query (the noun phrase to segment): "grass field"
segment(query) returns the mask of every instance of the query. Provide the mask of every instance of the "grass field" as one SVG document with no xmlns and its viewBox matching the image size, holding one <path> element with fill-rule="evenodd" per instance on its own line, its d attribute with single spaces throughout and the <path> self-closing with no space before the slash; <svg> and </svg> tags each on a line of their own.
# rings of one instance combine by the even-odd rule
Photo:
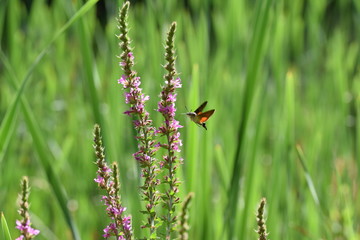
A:
<svg viewBox="0 0 360 240">
<path fill-rule="evenodd" d="M 182 183 L 179 194 L 182 200 L 190 192 L 194 193 L 189 212 L 189 239 L 257 239 L 256 211 L 262 197 L 267 199 L 265 215 L 269 239 L 360 239 L 360 118 L 360 0 L 277 1 L 202 0 L 178 1 L 154 0 L 150 1 L 132 1 L 129 10 L 129 34 L 135 58 L 135 69 L 141 78 L 143 92 L 150 96 L 146 108 L 157 127 L 163 120 L 161 114 L 155 111 L 164 79 L 164 46 L 167 30 L 173 21 L 177 22 L 175 45 L 177 58 L 176 67 L 182 82 L 182 88 L 178 90 L 176 119 L 185 127 L 180 129 L 183 144 L 180 155 L 185 161 L 178 171 Z M 30 207 L 32 224 L 42 232 L 36 239 L 102 239 L 102 230 L 109 221 L 100 199 L 101 192 L 94 181 L 96 170 L 92 131 L 95 122 L 101 125 L 108 163 L 116 161 L 119 165 L 122 202 L 132 216 L 134 232 L 137 239 L 146 236 L 146 231 L 139 228 L 143 220 L 139 188 L 141 184 L 138 165 L 131 155 L 138 150 L 130 118 L 122 113 L 129 107 L 125 104 L 122 86 L 116 82 L 123 73 L 119 65 L 118 31 L 116 17 L 123 2 L 102 0 L 106 8 L 106 22 L 100 21 L 95 7 L 102 1 L 33 1 L 30 9 L 20 0 L 1 0 L 0 5 L 0 210 L 4 214 L 13 240 L 20 235 L 15 228 L 15 220 L 19 219 L 17 201 L 22 176 L 27 175 L 31 184 Z M 181 113 L 196 109 L 205 99 L 209 102 L 207 108 L 217 110 L 207 123 L 208 130 L 198 127 Z"/>
</svg>

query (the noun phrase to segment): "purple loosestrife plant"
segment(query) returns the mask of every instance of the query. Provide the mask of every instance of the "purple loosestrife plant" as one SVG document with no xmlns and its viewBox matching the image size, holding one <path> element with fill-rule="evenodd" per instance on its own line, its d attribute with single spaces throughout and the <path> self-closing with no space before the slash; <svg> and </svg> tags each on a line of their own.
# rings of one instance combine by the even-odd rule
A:
<svg viewBox="0 0 360 240">
<path fill-rule="evenodd" d="M 124 215 L 125 207 L 123 207 L 121 201 L 119 193 L 120 188 L 119 183 L 118 172 L 118 168 L 116 163 L 113 164 L 113 169 L 109 168 L 105 160 L 104 149 L 102 145 L 102 139 L 99 125 L 95 125 L 94 130 L 94 146 L 95 152 L 97 159 L 96 164 L 98 168 L 97 172 L 97 176 L 94 180 L 100 188 L 106 191 L 106 195 L 102 196 L 102 200 L 106 206 L 106 210 L 109 217 L 111 218 L 112 222 L 104 229 L 104 233 L 103 237 L 107 239 L 112 236 L 115 236 L 117 240 L 129 240 L 133 239 L 132 234 L 131 217 Z"/>
<path fill-rule="evenodd" d="M 22 218 L 22 220 L 16 220 L 16 228 L 20 231 L 21 235 L 15 240 L 27 240 L 32 239 L 41 232 L 31 227 L 30 217 L 28 212 L 29 208 L 28 197 L 29 199 L 29 193 L 30 189 L 28 183 L 28 178 L 24 176 L 21 182 L 21 190 L 20 199 L 21 197 L 19 213 Z"/>
<path fill-rule="evenodd" d="M 175 91 L 177 88 L 181 88 L 181 82 L 180 78 L 176 78 L 177 74 L 175 67 L 174 44 L 174 37 L 176 29 L 176 23 L 172 23 L 169 31 L 167 37 L 165 51 L 165 59 L 167 63 L 164 67 L 168 73 L 164 76 L 165 80 L 165 84 L 163 87 L 160 95 L 161 99 L 158 105 L 157 111 L 163 115 L 164 121 L 162 125 L 160 126 L 158 131 L 161 135 L 166 137 L 166 143 L 160 145 L 167 150 L 167 154 L 163 156 L 163 160 L 160 164 L 161 167 L 167 169 L 168 171 L 164 178 L 163 183 L 167 185 L 167 191 L 162 195 L 163 205 L 166 210 L 166 215 L 162 217 L 166 227 L 166 239 L 170 239 L 175 225 L 177 221 L 177 217 L 175 214 L 175 205 L 179 203 L 179 198 L 177 197 L 178 189 L 180 184 L 179 180 L 176 176 L 176 171 L 180 162 L 178 157 L 176 156 L 176 152 L 181 152 L 179 147 L 183 144 L 180 139 L 180 132 L 177 130 L 182 127 L 175 118 L 175 114 L 176 110 L 175 105 L 177 95 Z"/>
<path fill-rule="evenodd" d="M 119 45 L 122 51 L 120 65 L 125 74 L 117 81 L 122 85 L 125 92 L 125 102 L 130 105 L 130 108 L 124 113 L 133 117 L 133 123 L 134 127 L 137 132 L 138 150 L 133 156 L 138 161 L 141 168 L 141 175 L 144 182 L 141 187 L 142 199 L 146 203 L 145 211 L 141 212 L 147 215 L 147 222 L 141 227 L 148 228 L 150 233 L 150 239 L 157 239 L 156 230 L 160 223 L 160 221 L 156 213 L 155 209 L 160 200 L 159 192 L 155 188 L 161 183 L 157 178 L 159 170 L 154 156 L 158 148 L 154 139 L 156 134 L 155 129 L 152 125 L 152 120 L 150 120 L 149 115 L 144 106 L 149 97 L 144 95 L 140 87 L 141 81 L 136 72 L 132 68 L 134 65 L 134 57 L 130 45 L 130 40 L 128 36 L 127 21 L 127 14 L 130 2 L 126 2 L 121 9 L 119 14 L 118 23 L 120 34 L 118 37 L 120 41 Z"/>
</svg>

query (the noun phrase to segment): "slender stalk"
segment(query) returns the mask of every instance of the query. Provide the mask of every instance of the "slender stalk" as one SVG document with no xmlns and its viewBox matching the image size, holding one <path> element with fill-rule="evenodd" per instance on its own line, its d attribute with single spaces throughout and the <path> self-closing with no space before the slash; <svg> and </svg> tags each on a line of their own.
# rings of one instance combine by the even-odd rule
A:
<svg viewBox="0 0 360 240">
<path fill-rule="evenodd" d="M 182 206 L 179 224 L 180 226 L 179 233 L 180 237 L 179 235 L 180 240 L 187 240 L 189 239 L 188 234 L 189 227 L 188 222 L 188 216 L 189 206 L 192 199 L 194 195 L 192 192 L 188 194 L 184 201 Z"/>
</svg>

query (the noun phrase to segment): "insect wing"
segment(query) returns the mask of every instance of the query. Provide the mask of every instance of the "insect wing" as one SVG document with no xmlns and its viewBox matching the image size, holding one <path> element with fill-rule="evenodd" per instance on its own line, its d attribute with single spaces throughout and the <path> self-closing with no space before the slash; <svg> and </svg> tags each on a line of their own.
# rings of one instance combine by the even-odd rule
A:
<svg viewBox="0 0 360 240">
<path fill-rule="evenodd" d="M 198 107 L 195 111 L 196 114 L 201 114 L 202 110 L 204 109 L 207 104 L 207 101 L 206 101 L 199 106 L 201 107 Z"/>
<path fill-rule="evenodd" d="M 212 110 L 206 111 L 208 112 L 200 113 L 198 116 L 200 124 L 201 123 L 203 123 L 207 121 L 212 115 L 215 111 L 213 108 Z"/>
</svg>

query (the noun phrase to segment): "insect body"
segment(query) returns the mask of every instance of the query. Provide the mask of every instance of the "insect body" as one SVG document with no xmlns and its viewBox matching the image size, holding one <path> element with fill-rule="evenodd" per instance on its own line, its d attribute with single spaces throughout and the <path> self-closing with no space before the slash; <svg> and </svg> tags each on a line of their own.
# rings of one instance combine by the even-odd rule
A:
<svg viewBox="0 0 360 240">
<path fill-rule="evenodd" d="M 212 115 L 215 111 L 215 109 L 210 110 L 205 112 L 202 112 L 206 105 L 207 105 L 207 101 L 206 101 L 198 107 L 194 112 L 189 112 L 185 114 L 191 119 L 191 120 L 197 124 L 202 126 L 203 127 L 207 130 L 206 124 L 205 123 Z"/>
</svg>

